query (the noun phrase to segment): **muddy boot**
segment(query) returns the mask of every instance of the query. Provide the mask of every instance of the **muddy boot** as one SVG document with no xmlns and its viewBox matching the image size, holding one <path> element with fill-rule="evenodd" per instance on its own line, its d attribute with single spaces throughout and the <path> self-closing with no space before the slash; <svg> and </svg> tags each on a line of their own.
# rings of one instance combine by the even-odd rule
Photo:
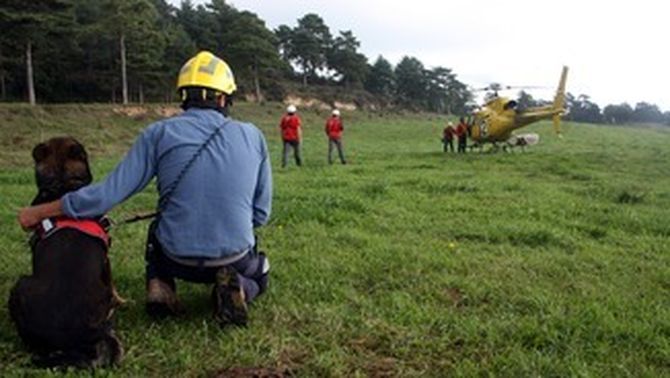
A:
<svg viewBox="0 0 670 378">
<path fill-rule="evenodd" d="M 236 271 L 233 267 L 224 266 L 217 271 L 216 280 L 212 294 L 214 305 L 214 314 L 215 318 L 221 327 L 231 324 L 242 326 L 246 326 L 248 317 L 247 310 L 248 312 L 245 295 Z"/>
<path fill-rule="evenodd" d="M 157 278 L 149 279 L 147 286 L 146 310 L 148 315 L 155 318 L 163 318 L 163 317 L 179 315 L 184 312 L 177 298 L 174 290 L 166 283 Z"/>
</svg>

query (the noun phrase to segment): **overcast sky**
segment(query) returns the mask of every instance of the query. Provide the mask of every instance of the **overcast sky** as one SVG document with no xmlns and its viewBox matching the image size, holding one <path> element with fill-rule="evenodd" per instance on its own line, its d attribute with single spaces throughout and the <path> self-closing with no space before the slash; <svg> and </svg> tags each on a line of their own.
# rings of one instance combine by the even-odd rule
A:
<svg viewBox="0 0 670 378">
<path fill-rule="evenodd" d="M 380 53 L 395 65 L 405 54 L 416 57 L 428 67 L 441 66 L 452 68 L 460 80 L 471 86 L 484 86 L 494 81 L 506 85 L 533 85 L 548 86 L 553 89 L 528 91 L 535 97 L 549 99 L 558 82 L 562 64 L 570 67 L 567 88 L 573 95 L 587 94 L 602 107 L 611 103 L 629 102 L 633 106 L 640 101 L 655 103 L 663 110 L 670 110 L 670 54 L 668 39 L 670 35 L 670 3 L 661 0 L 613 1 L 564 0 L 560 1 L 532 0 L 501 1 L 489 0 L 440 1 L 435 0 L 228 0 L 238 9 L 256 12 L 272 30 L 282 23 L 294 27 L 297 19 L 310 12 L 320 14 L 335 36 L 340 30 L 351 30 L 361 42 L 361 50 L 372 63 Z M 170 0 L 174 4 L 179 5 L 180 0 Z M 209 1 L 197 0 L 195 4 Z"/>
</svg>

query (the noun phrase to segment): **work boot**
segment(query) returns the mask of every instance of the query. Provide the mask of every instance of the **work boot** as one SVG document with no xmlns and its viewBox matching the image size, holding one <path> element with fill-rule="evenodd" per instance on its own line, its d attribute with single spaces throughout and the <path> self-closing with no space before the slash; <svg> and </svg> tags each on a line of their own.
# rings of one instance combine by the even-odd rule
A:
<svg viewBox="0 0 670 378">
<path fill-rule="evenodd" d="M 214 314 L 215 318 L 221 327 L 231 324 L 242 326 L 246 326 L 248 317 L 248 309 L 244 292 L 237 273 L 233 267 L 225 266 L 218 270 L 216 277 L 216 281 L 212 293 L 214 305 Z"/>
<path fill-rule="evenodd" d="M 157 278 L 149 279 L 147 286 L 146 313 L 152 317 L 157 318 L 180 315 L 183 311 L 182 307 L 178 300 L 175 292 L 170 285 Z"/>
</svg>

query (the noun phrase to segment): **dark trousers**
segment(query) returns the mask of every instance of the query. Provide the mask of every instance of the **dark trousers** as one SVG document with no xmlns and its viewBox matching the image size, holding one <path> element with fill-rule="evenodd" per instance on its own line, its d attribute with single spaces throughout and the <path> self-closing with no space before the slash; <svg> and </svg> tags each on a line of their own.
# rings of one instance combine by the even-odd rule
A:
<svg viewBox="0 0 670 378">
<path fill-rule="evenodd" d="M 467 137 L 465 136 L 459 136 L 458 141 L 458 152 L 461 153 L 465 153 L 466 151 L 467 141 Z"/>
<path fill-rule="evenodd" d="M 337 148 L 338 152 L 339 158 L 342 164 L 346 164 L 346 163 L 343 152 L 343 148 L 342 144 L 341 139 L 339 139 L 329 138 L 328 156 L 328 160 L 329 164 L 333 164 L 332 155 L 334 145 Z"/>
<path fill-rule="evenodd" d="M 449 150 L 450 148 L 451 152 L 454 152 L 454 148 L 453 139 L 454 138 L 450 139 L 445 138 L 444 140 L 443 138 L 443 150 L 444 152 L 448 152 L 448 148 Z"/>
<path fill-rule="evenodd" d="M 282 163 L 282 167 L 285 167 L 287 164 L 289 149 L 293 147 L 295 160 L 297 166 L 301 166 L 302 163 L 300 149 L 300 141 L 288 141 L 284 140 L 283 145 Z"/>
<path fill-rule="evenodd" d="M 176 290 L 175 278 L 190 282 L 203 283 L 215 283 L 217 271 L 222 267 L 189 266 L 180 264 L 166 256 L 162 247 L 153 232 L 153 227 L 150 227 L 145 257 L 147 283 L 150 279 L 157 278 L 166 283 Z M 263 267 L 266 257 L 264 253 L 258 252 L 255 247 L 241 259 L 229 265 L 235 269 L 240 283 L 244 291 L 246 300 L 248 303 L 264 292 L 267 287 L 269 276 L 268 272 L 263 273 Z"/>
</svg>

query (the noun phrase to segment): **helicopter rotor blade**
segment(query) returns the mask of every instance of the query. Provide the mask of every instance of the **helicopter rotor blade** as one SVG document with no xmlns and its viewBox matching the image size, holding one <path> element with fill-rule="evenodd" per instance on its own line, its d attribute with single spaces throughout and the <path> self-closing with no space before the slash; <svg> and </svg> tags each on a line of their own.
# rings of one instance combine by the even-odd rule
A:
<svg viewBox="0 0 670 378">
<path fill-rule="evenodd" d="M 525 85 L 523 86 L 508 86 L 504 88 L 506 89 L 548 89 L 551 87 L 545 86 Z"/>
<path fill-rule="evenodd" d="M 550 89 L 550 87 L 546 86 L 524 85 L 516 85 L 514 86 L 508 85 L 504 86 L 501 86 L 497 88 L 496 88 L 489 86 L 477 88 L 473 88 L 472 90 L 473 92 L 492 91 L 498 91 L 507 90 L 522 89 L 520 90 L 527 89 Z"/>
</svg>

